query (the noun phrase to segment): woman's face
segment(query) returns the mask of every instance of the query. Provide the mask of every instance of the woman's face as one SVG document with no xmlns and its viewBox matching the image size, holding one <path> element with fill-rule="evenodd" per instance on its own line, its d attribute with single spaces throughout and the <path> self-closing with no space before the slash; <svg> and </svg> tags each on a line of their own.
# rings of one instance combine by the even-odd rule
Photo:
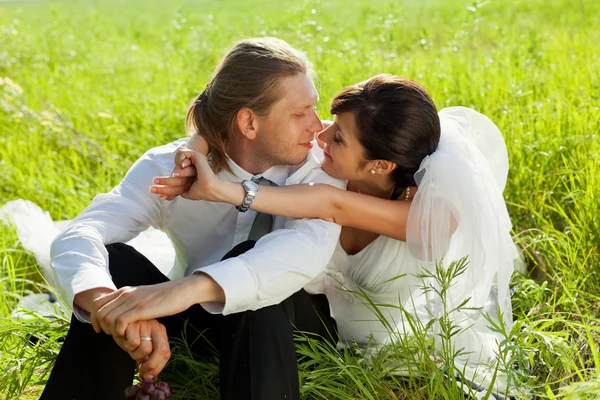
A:
<svg viewBox="0 0 600 400">
<path fill-rule="evenodd" d="M 358 181 L 366 178 L 369 174 L 371 162 L 364 159 L 364 147 L 358 142 L 358 132 L 355 120 L 355 114 L 351 112 L 336 114 L 334 118 L 334 123 L 323 131 L 319 133 L 318 139 L 324 143 L 324 152 L 325 156 L 322 165 L 322 169 L 331 176 L 340 179 L 352 181 Z"/>
</svg>

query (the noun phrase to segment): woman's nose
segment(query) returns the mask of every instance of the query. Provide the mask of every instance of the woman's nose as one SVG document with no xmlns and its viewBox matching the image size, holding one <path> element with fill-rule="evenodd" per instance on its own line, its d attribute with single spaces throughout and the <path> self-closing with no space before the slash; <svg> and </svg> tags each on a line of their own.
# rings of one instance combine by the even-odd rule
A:
<svg viewBox="0 0 600 400">
<path fill-rule="evenodd" d="M 323 142 L 328 143 L 329 143 L 334 128 L 334 124 L 330 124 L 328 127 L 317 134 L 317 139 Z"/>
</svg>

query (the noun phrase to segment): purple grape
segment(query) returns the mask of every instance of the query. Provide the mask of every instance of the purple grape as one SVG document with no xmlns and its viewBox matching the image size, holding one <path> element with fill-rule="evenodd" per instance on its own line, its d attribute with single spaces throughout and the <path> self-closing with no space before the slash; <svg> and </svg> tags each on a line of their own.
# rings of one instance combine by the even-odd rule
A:
<svg viewBox="0 0 600 400">
<path fill-rule="evenodd" d="M 156 384 L 156 388 L 161 390 L 166 394 L 167 398 L 170 398 L 174 393 L 173 389 L 167 383 L 163 382 L 159 382 Z"/>
<path fill-rule="evenodd" d="M 136 400 L 151 400 L 151 398 L 149 394 L 144 394 L 144 393 L 140 391 L 137 395 L 136 398 Z"/>
<path fill-rule="evenodd" d="M 143 393 L 148 394 L 152 394 L 152 393 L 155 389 L 155 383 L 151 380 L 145 380 L 140 384 L 140 388 Z"/>
<path fill-rule="evenodd" d="M 158 388 L 156 388 L 154 392 L 153 392 L 151 396 L 151 400 L 165 400 L 168 398 L 166 393 L 162 390 Z"/>
<path fill-rule="evenodd" d="M 131 385 L 126 388 L 124 394 L 125 392 L 125 400 L 135 400 L 136 398 L 136 396 L 140 390 L 140 388 L 136 385 Z"/>
</svg>

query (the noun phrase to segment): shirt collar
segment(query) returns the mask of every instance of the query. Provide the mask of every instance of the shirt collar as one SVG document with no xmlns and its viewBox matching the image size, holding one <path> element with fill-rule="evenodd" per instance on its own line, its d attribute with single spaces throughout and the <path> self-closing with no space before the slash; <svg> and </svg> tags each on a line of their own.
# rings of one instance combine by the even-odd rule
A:
<svg viewBox="0 0 600 400">
<path fill-rule="evenodd" d="M 266 171 L 260 174 L 254 175 L 246 171 L 237 164 L 231 158 L 227 157 L 227 162 L 229 167 L 233 174 L 225 170 L 220 171 L 218 175 L 220 178 L 235 182 L 240 182 L 244 180 L 249 180 L 263 177 L 271 181 L 279 186 L 283 186 L 290 173 L 290 166 L 284 165 L 277 165 L 270 168 Z"/>
</svg>

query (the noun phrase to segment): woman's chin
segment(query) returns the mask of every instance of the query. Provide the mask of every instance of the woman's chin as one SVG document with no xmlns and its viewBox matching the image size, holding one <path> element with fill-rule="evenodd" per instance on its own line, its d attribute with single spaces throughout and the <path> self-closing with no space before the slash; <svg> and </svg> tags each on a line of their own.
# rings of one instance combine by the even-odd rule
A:
<svg viewBox="0 0 600 400">
<path fill-rule="evenodd" d="M 321 165 L 323 171 L 334 178 L 343 180 L 344 178 L 340 176 L 340 174 L 336 172 L 334 168 L 333 169 L 330 160 L 324 159 Z"/>
</svg>

